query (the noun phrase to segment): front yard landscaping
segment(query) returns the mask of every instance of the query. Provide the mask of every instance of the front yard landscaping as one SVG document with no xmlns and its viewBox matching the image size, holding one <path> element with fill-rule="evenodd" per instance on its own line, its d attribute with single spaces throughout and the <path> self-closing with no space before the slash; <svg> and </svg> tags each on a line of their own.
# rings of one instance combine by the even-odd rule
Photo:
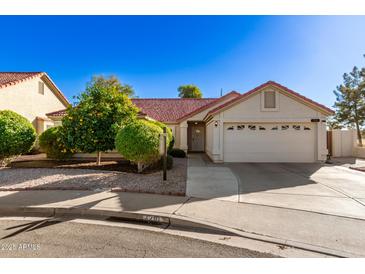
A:
<svg viewBox="0 0 365 274">
<path fill-rule="evenodd" d="M 127 161 L 121 161 L 109 160 L 103 161 L 101 165 L 97 166 L 94 160 L 70 160 L 62 161 L 41 159 L 38 155 L 38 159 L 27 159 L 25 155 L 25 160 L 20 159 L 11 163 L 8 167 L 0 169 L 0 191 L 11 190 L 102 190 L 123 191 L 184 196 L 186 189 L 187 165 L 187 158 L 175 158 L 173 168 L 168 171 L 167 181 L 162 181 L 162 171 L 157 169 L 147 169 L 142 173 L 137 173 L 137 167 L 131 164 Z"/>
<path fill-rule="evenodd" d="M 93 77 L 86 87 L 85 91 L 78 96 L 76 105 L 67 107 L 66 115 L 62 120 L 62 125 L 48 129 L 41 134 L 36 142 L 37 135 L 31 123 L 25 118 L 11 111 L 0 111 L 0 191 L 19 190 L 104 190 L 137 192 L 176 195 L 185 195 L 187 171 L 187 160 L 181 158 L 173 160 L 171 155 L 167 156 L 168 181 L 162 181 L 162 156 L 160 151 L 172 150 L 173 144 L 172 130 L 162 123 L 146 118 L 128 97 L 133 93 L 130 87 L 123 86 L 116 78 Z M 102 152 L 116 150 L 122 155 L 124 160 L 118 160 L 114 159 L 101 161 Z M 84 153 L 96 153 L 96 159 L 76 159 L 71 157 L 77 152 Z M 45 154 L 41 155 L 23 155 L 30 152 L 36 143 Z M 165 141 L 161 144 L 162 134 L 166 134 Z M 180 153 L 176 157 L 186 156 Z"/>
</svg>

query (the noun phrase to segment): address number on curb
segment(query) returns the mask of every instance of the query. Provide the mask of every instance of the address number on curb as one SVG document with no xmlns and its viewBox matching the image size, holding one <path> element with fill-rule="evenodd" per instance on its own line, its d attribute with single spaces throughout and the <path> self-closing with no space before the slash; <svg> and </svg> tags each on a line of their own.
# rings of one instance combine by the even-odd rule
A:
<svg viewBox="0 0 365 274">
<path fill-rule="evenodd" d="M 143 215 L 142 219 L 147 222 L 154 223 L 161 223 L 163 222 L 163 218 L 162 218 L 158 216 L 147 215 Z"/>
</svg>

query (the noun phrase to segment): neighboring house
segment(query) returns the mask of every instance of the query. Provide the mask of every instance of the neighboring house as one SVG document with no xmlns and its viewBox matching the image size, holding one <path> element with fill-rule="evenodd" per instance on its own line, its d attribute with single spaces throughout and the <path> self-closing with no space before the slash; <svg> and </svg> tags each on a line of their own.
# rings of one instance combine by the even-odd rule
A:
<svg viewBox="0 0 365 274">
<path fill-rule="evenodd" d="M 233 91 L 219 98 L 199 99 L 132 99 L 133 103 L 148 117 L 165 123 L 171 128 L 175 137 L 175 147 L 191 152 L 204 152 L 215 162 L 312 162 L 326 160 L 327 155 L 326 130 L 326 117 L 333 114 L 332 110 L 305 97 L 273 81 L 269 81 L 244 94 Z M 57 123 L 65 114 L 65 110 L 49 113 L 48 117 Z"/>
<path fill-rule="evenodd" d="M 42 133 L 46 129 L 54 125 L 54 121 L 48 118 L 45 114 L 70 105 L 67 99 L 57 87 L 46 73 L 42 72 L 0 72 L 0 110 L 11 110 L 27 118 L 34 126 L 38 134 Z"/>
</svg>

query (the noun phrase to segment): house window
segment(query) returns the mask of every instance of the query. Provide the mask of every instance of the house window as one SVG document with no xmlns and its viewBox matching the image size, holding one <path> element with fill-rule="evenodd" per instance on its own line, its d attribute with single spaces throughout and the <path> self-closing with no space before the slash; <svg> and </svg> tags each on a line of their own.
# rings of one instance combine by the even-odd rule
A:
<svg viewBox="0 0 365 274">
<path fill-rule="evenodd" d="M 308 127 L 304 126 L 304 130 L 311 130 L 310 127 Z"/>
<path fill-rule="evenodd" d="M 278 130 L 278 126 L 275 126 L 270 129 L 272 130 Z"/>
<path fill-rule="evenodd" d="M 237 128 L 237 130 L 243 130 L 245 127 L 245 125 L 238 125 Z"/>
<path fill-rule="evenodd" d="M 289 125 L 282 125 L 281 128 L 281 130 L 285 130 L 289 129 Z"/>
<path fill-rule="evenodd" d="M 228 127 L 227 130 L 230 130 L 228 131 L 233 130 L 234 130 L 234 127 L 232 126 Z"/>
<path fill-rule="evenodd" d="M 44 95 L 44 83 L 42 82 L 38 82 L 38 93 Z"/>
<path fill-rule="evenodd" d="M 256 126 L 254 125 L 248 125 L 248 129 L 252 130 L 256 130 Z"/>
<path fill-rule="evenodd" d="M 293 125 L 293 129 L 298 130 L 300 130 L 300 125 Z"/>
<path fill-rule="evenodd" d="M 276 107 L 276 95 L 275 91 L 268 91 L 264 92 L 264 108 L 267 109 L 275 109 Z"/>
<path fill-rule="evenodd" d="M 266 128 L 262 126 L 259 126 L 259 130 L 266 130 Z"/>
</svg>

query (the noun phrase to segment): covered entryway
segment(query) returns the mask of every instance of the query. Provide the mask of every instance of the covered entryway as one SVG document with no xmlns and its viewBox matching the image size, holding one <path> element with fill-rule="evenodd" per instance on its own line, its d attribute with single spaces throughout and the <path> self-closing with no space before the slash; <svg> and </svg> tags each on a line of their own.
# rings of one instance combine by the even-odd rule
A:
<svg viewBox="0 0 365 274">
<path fill-rule="evenodd" d="M 205 150 L 205 123 L 200 121 L 197 121 L 193 122 L 188 122 L 188 151 L 191 152 L 204 152 Z"/>
<path fill-rule="evenodd" d="M 314 123 L 226 123 L 224 125 L 224 162 L 315 162 L 316 140 L 316 129 Z"/>
</svg>

